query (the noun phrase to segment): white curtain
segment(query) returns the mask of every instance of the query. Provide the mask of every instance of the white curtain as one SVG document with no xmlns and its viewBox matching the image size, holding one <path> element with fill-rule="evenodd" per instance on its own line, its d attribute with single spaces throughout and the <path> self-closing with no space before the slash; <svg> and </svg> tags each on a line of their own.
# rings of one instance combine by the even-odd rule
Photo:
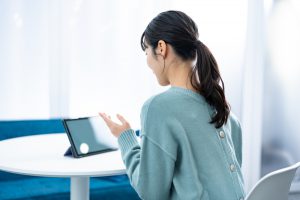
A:
<svg viewBox="0 0 300 200">
<path fill-rule="evenodd" d="M 187 0 L 189 1 L 153 0 L 140 1 L 136 0 L 126 1 L 116 0 L 112 1 L 104 0 L 67 0 L 63 1 L 55 0 L 0 0 L 0 7 L 1 30 L 0 35 L 0 76 L 1 80 L 0 91 L 0 119 L 15 119 L 61 117 L 72 117 L 94 115 L 99 111 L 105 111 L 112 114 L 119 112 L 125 115 L 134 127 L 139 127 L 139 112 L 144 101 L 152 95 L 165 89 L 158 85 L 154 76 L 147 67 L 144 53 L 140 47 L 140 37 L 146 26 L 159 12 L 171 9 L 182 10 L 191 16 L 199 26 L 200 37 L 211 49 L 218 61 L 226 86 L 226 93 L 236 115 L 241 116 L 241 85 L 242 77 L 235 74 L 241 74 L 246 23 L 246 1 L 233 0 L 229 1 L 212 0 L 203 1 Z"/>
<path fill-rule="evenodd" d="M 243 161 L 243 172 L 245 180 L 245 185 L 246 191 L 249 191 L 260 178 L 261 150 L 262 119 L 263 89 L 263 80 L 265 64 L 265 30 L 264 2 L 260 0 L 248 0 L 248 11 L 247 34 L 245 53 L 244 66 L 243 89 L 242 116 L 243 138 L 243 157 L 245 158 Z"/>
<path fill-rule="evenodd" d="M 48 24 L 46 23 L 48 18 L 48 11 L 46 3 L 39 3 L 35 4 L 31 1 L 0 1 L 0 78 L 1 82 L 0 87 L 0 117 L 5 119 L 10 118 L 27 118 L 30 116 L 34 118 L 41 116 L 48 116 L 50 111 L 49 88 L 48 47 L 48 41 L 47 37 L 48 33 Z"/>
</svg>

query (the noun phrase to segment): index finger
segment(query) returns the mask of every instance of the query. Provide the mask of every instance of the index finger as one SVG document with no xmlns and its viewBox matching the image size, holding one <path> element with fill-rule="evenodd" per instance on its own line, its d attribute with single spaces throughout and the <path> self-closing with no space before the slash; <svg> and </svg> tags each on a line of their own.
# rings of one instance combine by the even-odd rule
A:
<svg viewBox="0 0 300 200">
<path fill-rule="evenodd" d="M 107 117 L 104 113 L 99 113 L 99 114 L 103 119 L 107 125 L 108 127 L 112 127 L 113 123 L 113 121 Z"/>
</svg>

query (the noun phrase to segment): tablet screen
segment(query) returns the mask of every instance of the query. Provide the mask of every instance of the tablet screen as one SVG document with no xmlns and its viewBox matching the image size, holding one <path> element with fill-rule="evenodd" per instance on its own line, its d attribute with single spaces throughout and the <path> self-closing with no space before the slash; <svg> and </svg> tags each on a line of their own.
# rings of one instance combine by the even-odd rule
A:
<svg viewBox="0 0 300 200">
<path fill-rule="evenodd" d="M 94 116 L 96 117 L 91 117 L 75 119 L 68 119 L 64 120 L 65 127 L 71 141 L 73 148 L 75 148 L 77 156 L 85 156 L 91 154 L 99 153 L 105 151 L 114 150 L 118 149 L 118 145 L 117 138 L 111 134 L 109 129 L 106 124 L 100 116 Z"/>
</svg>

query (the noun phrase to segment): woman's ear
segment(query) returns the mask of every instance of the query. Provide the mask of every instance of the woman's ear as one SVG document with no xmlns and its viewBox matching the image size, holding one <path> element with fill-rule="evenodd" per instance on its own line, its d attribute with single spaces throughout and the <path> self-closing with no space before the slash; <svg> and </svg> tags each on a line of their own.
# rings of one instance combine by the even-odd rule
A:
<svg viewBox="0 0 300 200">
<path fill-rule="evenodd" d="M 156 54 L 159 55 L 160 55 L 164 58 L 166 57 L 167 49 L 167 44 L 164 42 L 166 41 L 160 40 L 159 39 L 158 44 L 156 50 Z"/>
</svg>

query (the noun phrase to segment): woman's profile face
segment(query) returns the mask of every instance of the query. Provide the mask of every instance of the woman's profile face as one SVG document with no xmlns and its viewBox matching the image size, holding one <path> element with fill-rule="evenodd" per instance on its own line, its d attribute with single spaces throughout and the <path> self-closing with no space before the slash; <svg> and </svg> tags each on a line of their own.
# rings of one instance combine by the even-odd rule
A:
<svg viewBox="0 0 300 200">
<path fill-rule="evenodd" d="M 145 51 L 147 58 L 147 64 L 152 71 L 155 75 L 157 79 L 157 80 L 161 86 L 164 86 L 169 85 L 169 82 L 166 77 L 165 73 L 166 69 L 164 70 L 163 71 L 164 65 L 164 61 L 162 56 L 158 55 L 154 55 L 154 51 L 153 53 L 152 47 L 148 46 L 145 50 Z"/>
</svg>

